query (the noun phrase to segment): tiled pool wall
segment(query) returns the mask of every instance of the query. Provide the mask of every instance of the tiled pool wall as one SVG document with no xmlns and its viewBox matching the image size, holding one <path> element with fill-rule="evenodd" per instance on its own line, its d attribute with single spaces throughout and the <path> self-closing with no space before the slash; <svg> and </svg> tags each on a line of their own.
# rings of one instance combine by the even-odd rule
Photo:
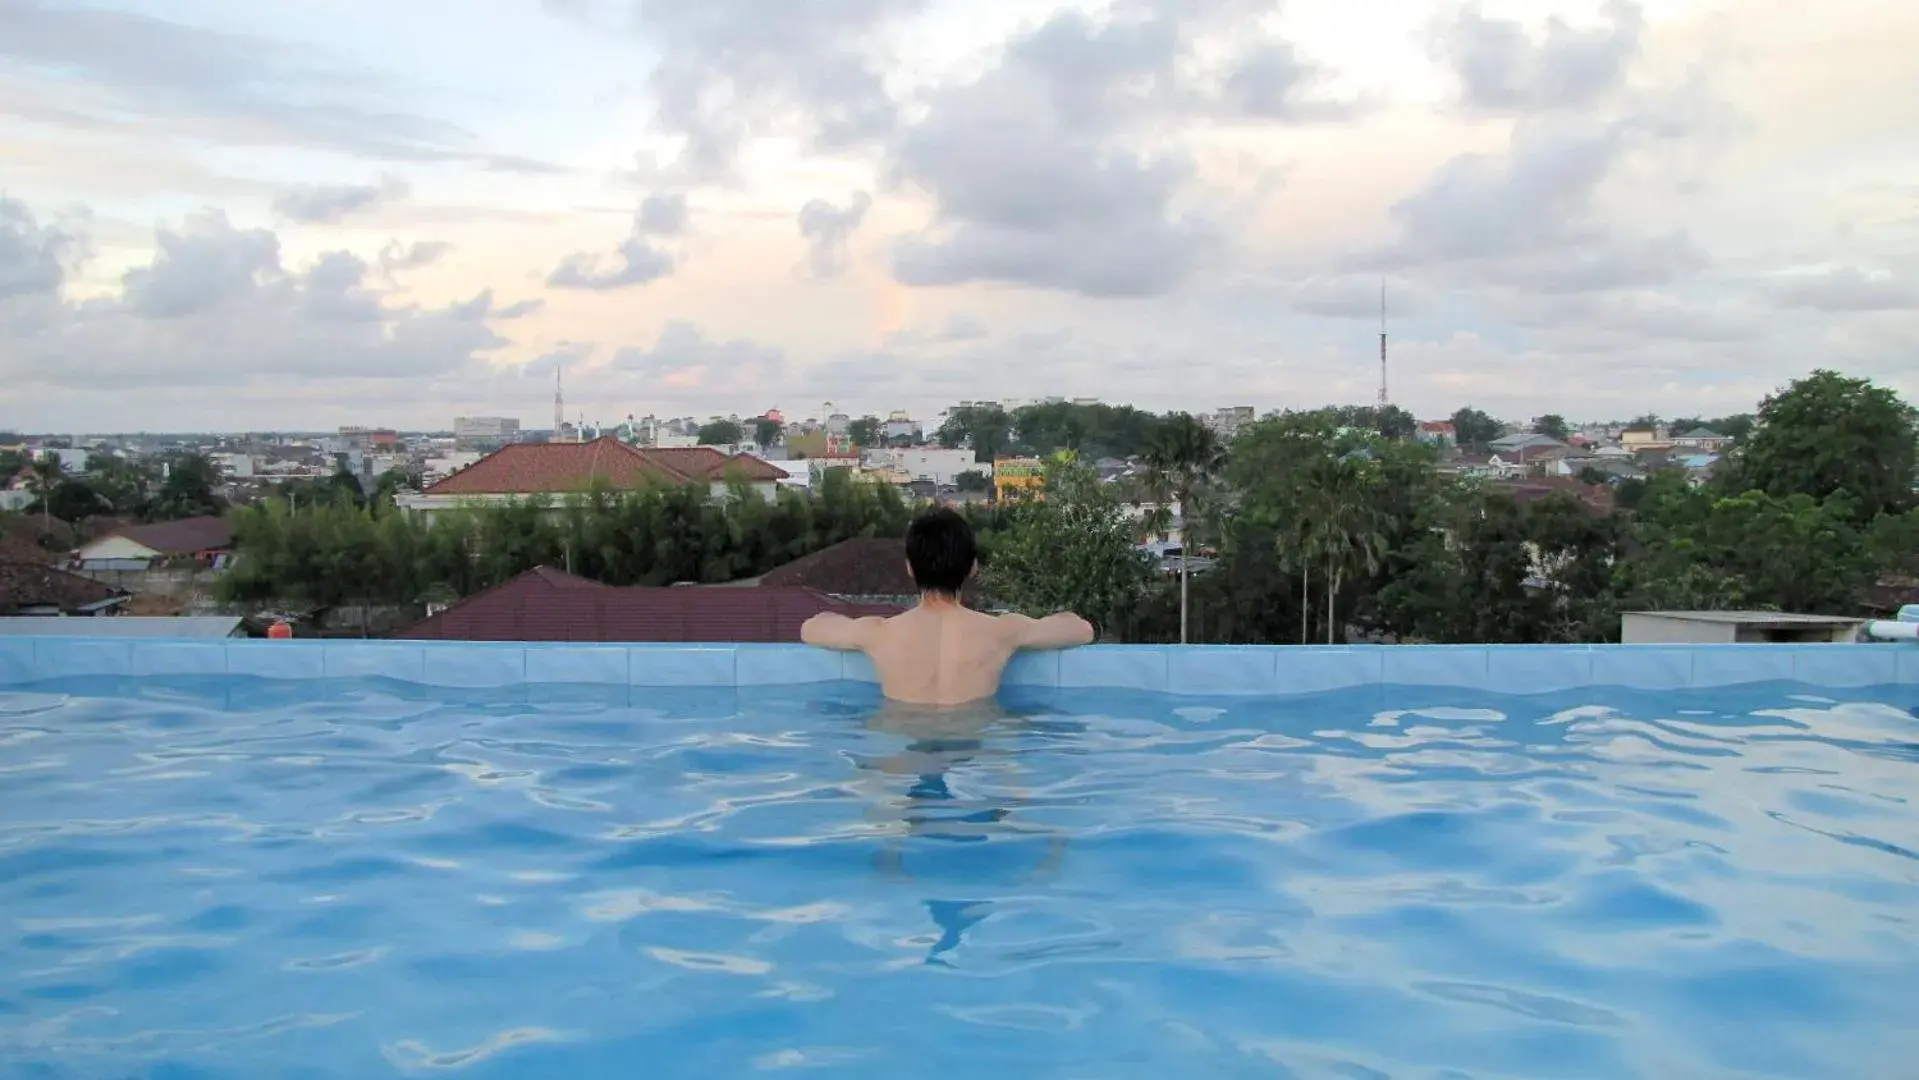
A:
<svg viewBox="0 0 1919 1080">
<path fill-rule="evenodd" d="M 1900 644 L 1745 645 L 1718 646 L 1423 646 L 1102 646 L 1018 656 L 1003 679 L 1006 686 L 1108 688 L 1210 695 L 1279 695 L 1324 692 L 1374 684 L 1446 687 L 1518 694 L 1549 693 L 1588 687 L 1670 690 L 1778 682 L 1837 688 L 1919 684 L 1919 646 Z M 0 640 L 0 687 L 79 677 L 243 676 L 278 680 L 385 679 L 467 690 L 535 684 L 670 687 L 744 687 L 875 680 L 866 658 L 794 645 L 632 645 L 23 637 Z"/>
</svg>

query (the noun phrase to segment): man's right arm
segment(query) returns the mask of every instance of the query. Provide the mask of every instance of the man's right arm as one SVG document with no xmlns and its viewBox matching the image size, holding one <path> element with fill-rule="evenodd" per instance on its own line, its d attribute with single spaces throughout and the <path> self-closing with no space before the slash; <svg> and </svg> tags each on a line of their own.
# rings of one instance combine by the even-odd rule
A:
<svg viewBox="0 0 1919 1080">
<path fill-rule="evenodd" d="M 1095 632 L 1090 623 L 1074 613 L 1064 612 L 1036 619 L 1017 614 L 1000 616 L 1000 622 L 1005 626 L 1017 649 L 1054 649 L 1088 645 L 1095 639 Z"/>
</svg>

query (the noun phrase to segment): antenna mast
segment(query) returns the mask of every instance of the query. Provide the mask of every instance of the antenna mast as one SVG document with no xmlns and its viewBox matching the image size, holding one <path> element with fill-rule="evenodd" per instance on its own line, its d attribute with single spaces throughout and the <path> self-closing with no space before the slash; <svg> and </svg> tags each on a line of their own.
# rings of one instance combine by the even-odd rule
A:
<svg viewBox="0 0 1919 1080">
<path fill-rule="evenodd" d="M 1380 290 L 1380 380 L 1378 404 L 1382 411 L 1388 404 L 1387 357 L 1386 301 L 1385 284 L 1382 279 Z"/>
<path fill-rule="evenodd" d="M 556 363 L 556 385 L 554 402 L 553 441 L 557 442 L 561 440 L 564 427 L 564 402 L 562 386 L 562 365 Z"/>
</svg>

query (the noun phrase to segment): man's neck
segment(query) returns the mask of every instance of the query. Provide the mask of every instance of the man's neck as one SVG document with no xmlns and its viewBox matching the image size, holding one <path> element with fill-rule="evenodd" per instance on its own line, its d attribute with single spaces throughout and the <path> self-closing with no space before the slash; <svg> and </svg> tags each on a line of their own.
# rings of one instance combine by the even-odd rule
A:
<svg viewBox="0 0 1919 1080">
<path fill-rule="evenodd" d="M 957 595 L 929 591 L 920 593 L 918 608 L 936 611 L 953 610 L 963 607 Z"/>
</svg>

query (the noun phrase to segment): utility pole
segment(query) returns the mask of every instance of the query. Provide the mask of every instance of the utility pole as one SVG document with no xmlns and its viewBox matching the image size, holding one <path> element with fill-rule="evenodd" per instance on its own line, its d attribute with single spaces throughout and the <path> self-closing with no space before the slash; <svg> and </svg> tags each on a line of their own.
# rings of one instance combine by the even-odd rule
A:
<svg viewBox="0 0 1919 1080">
<path fill-rule="evenodd" d="M 1388 344 L 1386 321 L 1386 288 L 1383 278 L 1380 289 L 1380 331 L 1379 335 L 1380 353 L 1380 380 L 1378 400 L 1378 406 L 1382 413 L 1389 403 L 1387 358 Z"/>
</svg>

